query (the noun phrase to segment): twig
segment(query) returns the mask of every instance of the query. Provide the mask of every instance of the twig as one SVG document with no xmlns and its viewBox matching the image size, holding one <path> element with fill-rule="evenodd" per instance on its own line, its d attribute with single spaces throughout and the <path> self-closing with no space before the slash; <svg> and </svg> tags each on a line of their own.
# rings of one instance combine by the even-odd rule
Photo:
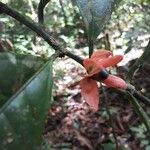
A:
<svg viewBox="0 0 150 150">
<path fill-rule="evenodd" d="M 141 94 L 140 92 L 135 89 L 135 87 L 130 84 L 128 84 L 128 86 L 127 91 L 128 91 L 133 94 L 133 96 L 146 105 L 150 106 L 150 99 Z"/>
<path fill-rule="evenodd" d="M 63 54 L 61 55 L 65 55 L 71 58 L 80 64 L 83 65 L 83 59 L 80 57 L 72 53 L 61 47 L 57 41 L 51 36 L 43 30 L 41 26 L 37 25 L 35 21 L 34 23 L 33 21 L 28 19 L 16 11 L 10 8 L 5 4 L 1 2 L 0 3 L 0 13 L 3 13 L 8 15 L 19 21 L 21 23 L 25 25 L 40 36 L 41 37 L 54 49 L 57 51 L 59 51 Z M 142 101 L 144 103 L 150 105 L 150 100 L 135 90 L 134 91 L 133 95 L 138 99 Z"/>
<path fill-rule="evenodd" d="M 112 129 L 113 136 L 116 144 L 116 150 L 119 150 L 119 147 L 116 134 L 115 132 L 115 128 L 114 124 L 111 113 L 109 109 L 108 102 L 108 98 L 106 94 L 105 90 L 102 86 L 102 90 L 104 95 L 104 101 L 106 110 L 109 116 L 109 119 Z"/>
<path fill-rule="evenodd" d="M 92 19 L 90 23 L 89 24 L 89 28 L 87 32 L 88 32 L 88 40 L 89 52 L 89 56 L 90 58 L 92 54 L 94 49 L 94 38 L 93 40 L 94 36 L 93 38 L 94 34 L 94 26 L 93 13 L 91 9 L 90 12 L 91 10 Z M 94 7 L 93 6 L 93 8 L 94 8 Z M 90 33 L 90 31 L 91 31 L 91 32 Z"/>
<path fill-rule="evenodd" d="M 105 49 L 107 50 L 111 50 L 111 47 L 109 38 L 109 34 L 107 32 L 105 35 Z"/>
<path fill-rule="evenodd" d="M 91 57 L 92 54 L 93 53 L 93 49 L 94 49 L 94 44 L 93 44 L 93 40 L 89 37 L 89 43 L 88 43 L 89 45 L 88 45 L 89 46 L 89 57 Z M 90 35 L 89 35 L 90 36 Z"/>
<path fill-rule="evenodd" d="M 47 5 L 50 0 L 40 0 L 38 7 L 38 22 L 43 25 L 44 23 L 44 9 L 46 5 Z"/>
<path fill-rule="evenodd" d="M 14 18 L 20 22 L 21 23 L 25 25 L 36 33 L 46 41 L 51 47 L 57 51 L 59 51 L 63 54 L 61 55 L 65 55 L 73 59 L 79 63 L 79 64 L 83 65 L 83 59 L 80 57 L 70 52 L 65 49 L 63 49 L 55 39 L 43 30 L 41 26 L 37 25 L 35 21 L 34 23 L 33 21 L 28 19 L 22 15 L 18 12 L 10 8 L 5 4 L 1 2 L 0 3 L 0 13 L 4 13 Z"/>
</svg>

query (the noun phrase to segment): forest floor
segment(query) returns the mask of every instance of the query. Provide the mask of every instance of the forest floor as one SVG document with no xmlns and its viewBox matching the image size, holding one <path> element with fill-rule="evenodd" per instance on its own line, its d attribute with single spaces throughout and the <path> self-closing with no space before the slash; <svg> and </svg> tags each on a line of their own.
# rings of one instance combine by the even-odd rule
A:
<svg viewBox="0 0 150 150">
<path fill-rule="evenodd" d="M 113 90 L 109 88 L 105 88 L 105 95 L 100 90 L 101 95 L 100 96 L 100 108 L 98 112 L 93 112 L 86 103 L 81 100 L 81 95 L 79 86 L 78 82 L 65 86 L 55 95 L 54 100 L 53 106 L 49 110 L 45 128 L 44 137 L 46 137 L 51 144 L 53 150 L 111 150 L 116 149 L 116 146 L 113 133 L 113 128 L 119 146 L 119 150 L 127 149 L 128 150 L 150 150 L 150 142 L 147 135 L 145 127 L 136 113 L 128 100 L 123 94 L 117 93 Z M 149 97 L 150 95 L 150 63 L 146 62 L 137 71 L 133 78 L 133 82 L 136 88 L 141 91 Z M 117 67 L 117 74 L 123 78 L 126 71 L 125 67 Z M 142 104 L 143 108 L 150 114 L 150 107 L 146 106 Z M 106 104 L 109 108 L 109 110 L 112 114 L 110 119 L 107 111 L 106 110 Z M 129 68 L 133 62 L 132 60 L 128 65 Z M 73 74 L 74 71 L 70 70 L 69 74 Z M 105 98 L 107 101 L 106 103 L 104 100 Z M 75 92 L 69 92 L 73 90 Z M 114 126 L 114 128 L 111 127 Z"/>
</svg>

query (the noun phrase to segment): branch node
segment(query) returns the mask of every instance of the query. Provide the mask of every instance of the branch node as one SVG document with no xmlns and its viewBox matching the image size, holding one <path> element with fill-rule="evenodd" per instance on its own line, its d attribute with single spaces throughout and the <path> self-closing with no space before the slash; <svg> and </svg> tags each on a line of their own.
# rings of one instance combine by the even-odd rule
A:
<svg viewBox="0 0 150 150">
<path fill-rule="evenodd" d="M 134 86 L 130 84 L 128 84 L 127 90 L 133 95 L 134 94 L 136 90 Z"/>
</svg>

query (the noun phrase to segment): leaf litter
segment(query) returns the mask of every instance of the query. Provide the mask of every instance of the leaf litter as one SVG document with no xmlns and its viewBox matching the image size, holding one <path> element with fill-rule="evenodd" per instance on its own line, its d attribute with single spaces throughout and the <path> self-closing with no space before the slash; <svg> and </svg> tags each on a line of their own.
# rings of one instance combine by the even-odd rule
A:
<svg viewBox="0 0 150 150">
<path fill-rule="evenodd" d="M 65 148 L 69 150 L 99 150 L 103 149 L 110 144 L 114 144 L 114 141 L 112 133 L 112 127 L 109 121 L 109 118 L 105 108 L 102 99 L 100 103 L 100 110 L 94 113 L 86 103 L 82 101 L 81 96 L 81 91 L 78 82 L 80 80 L 80 76 L 74 83 L 73 80 L 68 80 L 68 84 L 64 83 L 62 78 L 62 86 L 61 90 L 57 90 L 53 93 L 55 93 L 53 106 L 49 110 L 49 111 L 45 126 L 45 130 L 43 134 L 45 138 L 49 141 L 52 146 L 52 149 L 57 150 Z M 117 136 L 118 144 L 123 147 L 130 150 L 146 150 L 146 145 L 142 144 L 141 139 L 137 137 L 135 133 L 131 131 L 131 127 L 136 127 L 142 123 L 139 118 L 126 98 L 120 94 L 115 92 L 111 89 L 107 88 L 106 92 L 108 99 L 108 104 L 112 115 L 113 121 L 115 125 L 115 132 Z M 149 62 L 145 62 L 141 68 L 137 70 L 136 74 L 134 75 L 133 82 L 135 86 L 149 96 L 150 92 L 149 86 L 150 80 L 149 82 L 150 71 L 148 66 L 150 65 Z M 82 69 L 77 68 L 72 66 L 68 69 L 71 71 L 65 70 L 66 76 L 70 77 L 74 74 L 72 78 L 79 77 L 78 73 L 83 75 Z M 119 76 L 123 77 L 126 72 L 126 67 L 130 67 L 132 62 L 134 61 L 130 61 L 126 66 L 120 66 L 116 69 Z M 149 108 L 143 105 L 144 109 L 150 112 Z M 56 81 L 59 87 L 60 81 Z M 105 96 L 101 93 L 101 99 Z"/>
</svg>

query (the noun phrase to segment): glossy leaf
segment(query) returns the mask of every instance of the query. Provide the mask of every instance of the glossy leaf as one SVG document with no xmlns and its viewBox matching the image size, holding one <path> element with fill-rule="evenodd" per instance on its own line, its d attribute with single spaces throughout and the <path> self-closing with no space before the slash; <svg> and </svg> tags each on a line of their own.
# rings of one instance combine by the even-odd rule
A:
<svg viewBox="0 0 150 150">
<path fill-rule="evenodd" d="M 48 109 L 51 98 L 52 84 L 52 61 L 49 61 L 29 80 L 28 81 L 17 93 L 6 102 L 0 110 L 0 149 L 3 150 L 28 150 L 26 149 L 33 150 L 40 150 L 40 145 L 42 141 L 42 134 L 47 113 L 47 109 Z"/>
<path fill-rule="evenodd" d="M 110 19 L 112 11 L 116 3 L 117 5 L 117 3 L 122 0 L 74 0 L 79 8 L 80 11 L 82 15 L 88 31 L 90 36 L 91 36 L 90 39 L 94 39 L 97 38 L 97 37 L 102 30 L 105 23 Z"/>
<path fill-rule="evenodd" d="M 23 85 L 42 65 L 44 62 L 41 58 L 29 55 L 19 55 L 11 53 L 0 53 L 0 107 Z"/>
</svg>

